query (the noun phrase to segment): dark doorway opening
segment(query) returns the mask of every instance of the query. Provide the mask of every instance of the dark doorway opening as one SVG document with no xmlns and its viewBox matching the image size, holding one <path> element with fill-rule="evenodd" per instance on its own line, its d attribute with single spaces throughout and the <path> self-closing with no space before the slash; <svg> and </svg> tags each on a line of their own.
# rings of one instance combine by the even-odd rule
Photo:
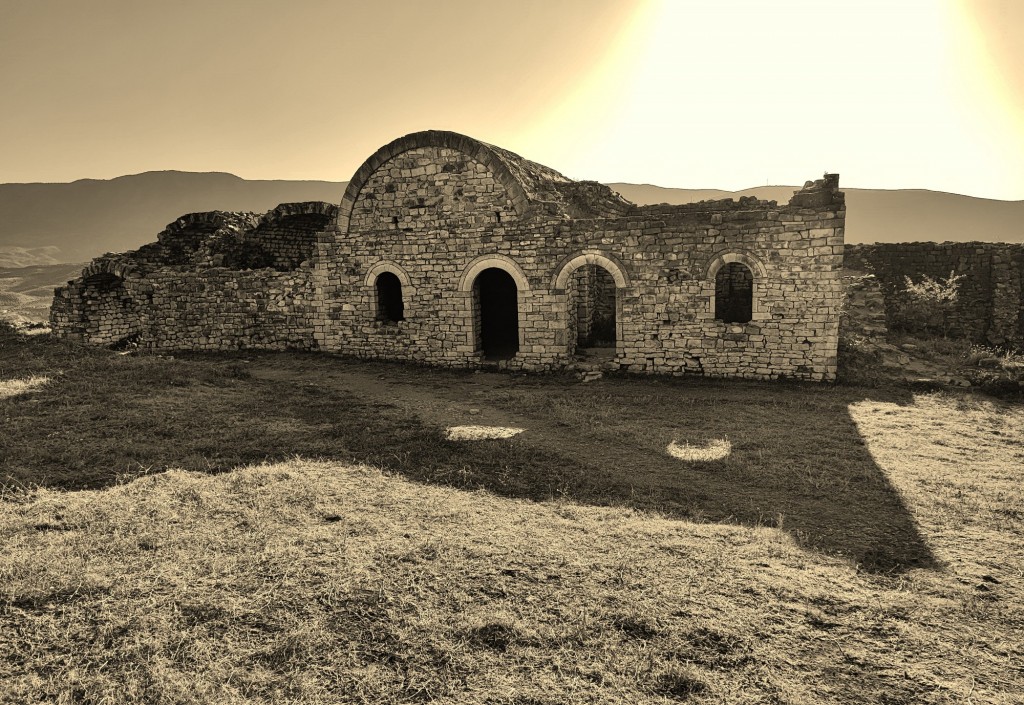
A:
<svg viewBox="0 0 1024 705">
<path fill-rule="evenodd" d="M 519 351 L 518 294 L 515 281 L 506 271 L 496 268 L 488 268 L 480 273 L 474 283 L 474 297 L 477 304 L 479 347 L 486 360 L 498 360 L 512 358 Z"/>
<path fill-rule="evenodd" d="M 401 282 L 395 274 L 390 272 L 383 272 L 377 278 L 376 282 L 377 304 L 377 320 L 387 323 L 393 323 L 404 320 L 404 307 Z"/>
</svg>

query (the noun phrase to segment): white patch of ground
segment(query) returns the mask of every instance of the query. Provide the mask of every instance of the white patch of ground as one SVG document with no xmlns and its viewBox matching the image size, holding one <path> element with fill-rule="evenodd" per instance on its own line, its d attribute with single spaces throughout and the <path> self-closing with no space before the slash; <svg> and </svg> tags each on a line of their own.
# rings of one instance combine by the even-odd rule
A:
<svg viewBox="0 0 1024 705">
<path fill-rule="evenodd" d="M 688 461 L 711 461 L 725 459 L 731 452 L 731 443 L 726 439 L 713 439 L 702 445 L 691 445 L 687 443 L 680 444 L 676 441 L 671 442 L 666 449 L 668 454 L 677 459 Z"/>
<path fill-rule="evenodd" d="M 492 426 L 470 425 L 465 426 L 454 426 L 446 428 L 446 436 L 448 440 L 459 441 L 489 439 L 498 439 L 509 438 L 523 432 L 523 428 Z"/>
<path fill-rule="evenodd" d="M 10 398 L 22 394 L 37 391 L 51 380 L 47 377 L 43 376 L 33 376 L 28 378 L 20 379 L 0 380 L 0 399 Z"/>
</svg>

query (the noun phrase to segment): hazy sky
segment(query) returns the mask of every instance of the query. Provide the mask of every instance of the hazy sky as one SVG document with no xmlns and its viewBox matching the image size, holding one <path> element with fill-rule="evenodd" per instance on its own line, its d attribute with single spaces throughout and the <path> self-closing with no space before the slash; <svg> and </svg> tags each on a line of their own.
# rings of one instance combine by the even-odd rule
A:
<svg viewBox="0 0 1024 705">
<path fill-rule="evenodd" d="M 1024 199 L 1024 0 L 365 0 L 0 0 L 0 182 L 51 181 L 110 177 L 149 170 L 228 171 L 246 178 L 346 180 L 375 149 L 400 135 L 423 129 L 451 129 L 515 151 L 575 178 L 650 183 L 666 186 L 737 189 L 764 184 L 795 184 L 838 170 L 845 186 L 935 189 L 1003 199 Z"/>
</svg>

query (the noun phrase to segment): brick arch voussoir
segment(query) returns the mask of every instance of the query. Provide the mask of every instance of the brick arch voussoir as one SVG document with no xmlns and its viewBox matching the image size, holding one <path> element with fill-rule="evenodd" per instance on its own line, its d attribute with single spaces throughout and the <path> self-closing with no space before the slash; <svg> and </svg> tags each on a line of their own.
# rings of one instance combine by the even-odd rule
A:
<svg viewBox="0 0 1024 705">
<path fill-rule="evenodd" d="M 162 234 L 173 235 L 180 233 L 197 224 L 214 224 L 219 228 L 224 226 L 227 221 L 227 213 L 220 211 L 211 211 L 186 214 L 180 217 L 173 222 L 167 225 Z"/>
<path fill-rule="evenodd" d="M 720 269 L 727 264 L 737 262 L 743 264 L 749 268 L 756 278 L 762 279 L 767 276 L 767 270 L 761 261 L 751 254 L 744 252 L 732 250 L 726 250 L 718 252 L 712 257 L 705 269 L 705 280 L 712 281 Z"/>
<path fill-rule="evenodd" d="M 84 268 L 81 275 L 82 279 L 87 279 L 94 276 L 106 274 L 115 276 L 123 280 L 132 275 L 135 271 L 135 267 L 129 263 L 109 260 L 95 260 Z"/>
<path fill-rule="evenodd" d="M 519 291 L 527 291 L 531 289 L 527 276 L 518 263 L 510 257 L 498 254 L 490 254 L 477 257 L 466 266 L 459 280 L 458 290 L 464 292 L 471 291 L 477 276 L 486 269 L 493 268 L 501 269 L 509 274 L 515 282 Z"/>
<path fill-rule="evenodd" d="M 373 264 L 367 271 L 364 281 L 364 285 L 368 287 L 374 286 L 378 277 L 384 272 L 388 272 L 394 274 L 398 278 L 404 289 L 408 290 L 412 288 L 411 279 L 403 268 L 395 262 L 390 260 L 382 260 Z"/>
<path fill-rule="evenodd" d="M 529 199 L 525 190 L 502 159 L 487 145 L 465 135 L 448 131 L 429 130 L 405 135 L 380 148 L 359 167 L 349 183 L 338 207 L 337 224 L 339 232 L 347 234 L 353 208 L 363 187 L 373 174 L 384 164 L 404 152 L 425 147 L 448 148 L 461 153 L 485 165 L 505 188 L 509 195 L 518 216 L 524 216 Z"/>
<path fill-rule="evenodd" d="M 630 277 L 624 264 L 613 254 L 594 249 L 589 249 L 566 256 L 558 265 L 553 276 L 551 288 L 555 290 L 564 290 L 572 273 L 581 267 L 590 264 L 601 266 L 612 276 L 617 288 L 626 288 L 630 286 Z"/>
<path fill-rule="evenodd" d="M 333 221 L 337 218 L 338 206 L 331 203 L 319 201 L 282 203 L 266 213 L 260 218 L 260 224 L 276 222 L 289 217 L 305 215 L 322 215 Z"/>
</svg>

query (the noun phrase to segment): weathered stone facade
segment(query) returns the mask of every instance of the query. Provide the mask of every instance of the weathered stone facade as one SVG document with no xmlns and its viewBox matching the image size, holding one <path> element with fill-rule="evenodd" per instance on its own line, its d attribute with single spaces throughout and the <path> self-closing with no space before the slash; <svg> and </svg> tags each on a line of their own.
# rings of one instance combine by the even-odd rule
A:
<svg viewBox="0 0 1024 705">
<path fill-rule="evenodd" d="M 57 290 L 51 320 L 56 334 L 98 344 L 111 344 L 130 336 L 144 347 L 163 349 L 314 348 L 369 358 L 404 360 L 454 367 L 498 366 L 506 369 L 557 370 L 573 364 L 582 344 L 615 346 L 607 366 L 632 372 L 832 380 L 836 372 L 845 207 L 836 174 L 806 185 L 786 204 L 747 198 L 676 206 L 636 207 L 599 183 L 577 182 L 509 152 L 454 133 L 433 131 L 407 135 L 380 149 L 356 172 L 337 208 L 326 204 L 286 204 L 265 215 L 216 213 L 187 216 L 161 233 L 158 242 L 135 252 L 98 258 L 78 279 Z"/>
</svg>

